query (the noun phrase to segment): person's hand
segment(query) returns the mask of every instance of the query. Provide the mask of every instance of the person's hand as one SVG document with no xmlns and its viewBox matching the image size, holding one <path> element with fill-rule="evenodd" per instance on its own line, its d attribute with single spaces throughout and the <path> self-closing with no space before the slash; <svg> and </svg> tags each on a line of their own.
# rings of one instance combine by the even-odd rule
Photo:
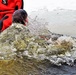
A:
<svg viewBox="0 0 76 75">
<path fill-rule="evenodd" d="M 3 25 L 3 23 L 1 19 L 0 21 L 0 31 L 2 29 Z"/>
<path fill-rule="evenodd" d="M 18 10 L 18 6 L 15 6 L 15 10 Z"/>
</svg>

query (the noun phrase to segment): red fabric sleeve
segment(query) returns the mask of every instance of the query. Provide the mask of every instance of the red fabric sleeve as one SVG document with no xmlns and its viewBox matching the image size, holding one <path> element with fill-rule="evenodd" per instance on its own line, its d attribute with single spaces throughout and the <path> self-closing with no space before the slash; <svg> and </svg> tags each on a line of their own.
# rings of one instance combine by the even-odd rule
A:
<svg viewBox="0 0 76 75">
<path fill-rule="evenodd" d="M 18 9 L 21 9 L 22 5 L 23 7 L 22 0 L 16 0 L 15 4 L 16 2 L 16 6 L 18 6 Z"/>
<path fill-rule="evenodd" d="M 1 2 L 3 1 L 0 1 L 0 10 L 4 11 L 7 10 L 5 11 L 14 10 L 15 2 L 15 0 L 8 0 L 7 4 L 8 3 L 7 5 L 6 5 Z"/>
<path fill-rule="evenodd" d="M 8 18 L 4 20 L 3 21 L 3 26 L 1 31 L 2 31 L 9 27 L 12 23 L 12 14 L 8 14 L 5 16 L 8 16 Z"/>
<path fill-rule="evenodd" d="M 5 5 L 0 2 L 0 12 L 1 10 L 0 15 L 0 19 L 4 17 L 2 16 L 8 16 L 8 18 L 4 20 L 3 19 L 3 24 L 2 31 L 9 27 L 12 23 L 12 15 L 15 10 L 15 7 L 18 6 L 18 9 L 21 9 L 22 5 L 22 0 L 8 0 L 8 5 Z"/>
</svg>

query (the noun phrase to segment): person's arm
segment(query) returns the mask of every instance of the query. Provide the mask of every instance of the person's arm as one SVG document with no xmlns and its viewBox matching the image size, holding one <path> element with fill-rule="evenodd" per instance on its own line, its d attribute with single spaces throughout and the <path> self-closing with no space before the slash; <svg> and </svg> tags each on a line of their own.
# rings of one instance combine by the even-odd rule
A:
<svg viewBox="0 0 76 75">
<path fill-rule="evenodd" d="M 13 10 L 13 8 L 7 6 L 1 3 L 0 4 L 0 12 L 8 10 Z"/>
<path fill-rule="evenodd" d="M 3 25 L 3 21 L 8 18 L 8 16 L 4 16 L 0 21 L 0 32 L 2 29 Z"/>
<path fill-rule="evenodd" d="M 4 30 L 9 27 L 12 23 L 12 14 L 8 14 L 4 16 L 0 21 L 0 32 Z"/>
<path fill-rule="evenodd" d="M 1 26 L 0 31 L 2 31 L 4 30 L 7 28 L 12 24 L 12 15 L 15 10 L 22 9 L 23 6 L 23 0 L 15 0 L 15 2 L 10 4 L 9 6 L 7 6 L 0 3 L 1 4 L 0 7 L 2 8 L 0 10 L 3 9 L 1 12 L 1 14 L 5 14 L 5 16 L 8 16 L 8 18 L 7 19 L 3 19 L 3 20 L 1 19 L 0 26 Z M 8 11 L 8 10 L 10 10 Z M 2 6 L 1 6 L 2 5 Z M 3 10 L 4 10 L 4 11 Z M 5 11 L 6 10 L 6 11 Z M 2 12 L 3 11 L 3 12 Z"/>
<path fill-rule="evenodd" d="M 23 9 L 23 0 L 17 0 L 11 1 L 13 0 L 10 1 L 8 0 L 8 4 L 7 5 L 3 4 L 0 2 L 0 12 L 9 11 L 14 10 Z"/>
<path fill-rule="evenodd" d="M 16 2 L 16 10 L 21 9 L 23 9 L 23 0 L 16 0 L 15 4 Z"/>
</svg>

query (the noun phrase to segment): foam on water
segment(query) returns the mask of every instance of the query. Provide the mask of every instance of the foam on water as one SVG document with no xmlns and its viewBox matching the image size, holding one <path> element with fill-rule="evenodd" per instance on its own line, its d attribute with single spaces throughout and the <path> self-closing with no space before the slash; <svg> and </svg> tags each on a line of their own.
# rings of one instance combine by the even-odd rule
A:
<svg viewBox="0 0 76 75">
<path fill-rule="evenodd" d="M 30 21 L 29 19 L 30 23 L 29 26 L 28 26 L 30 30 L 33 34 L 40 35 L 40 34 L 43 35 L 43 34 L 45 35 L 51 35 L 51 36 L 52 39 L 53 35 L 55 34 L 56 34 L 56 38 L 59 34 L 64 35 L 57 38 L 59 39 L 56 41 L 59 45 L 60 43 L 61 45 L 62 41 L 71 42 L 73 43 L 73 47 L 72 51 L 68 52 L 68 51 L 64 53 L 66 54 L 57 55 L 53 54 L 55 55 L 49 55 L 51 56 L 48 55 L 50 51 L 48 49 L 47 52 L 45 48 L 41 48 L 36 51 L 36 53 L 34 52 L 33 56 L 30 56 L 28 51 L 24 51 L 26 52 L 24 53 L 30 57 L 32 57 L 43 60 L 43 59 L 47 59 L 54 63 L 55 64 L 61 64 L 63 62 L 67 62 L 67 64 L 73 63 L 76 57 L 75 53 L 76 53 L 75 49 L 76 50 L 75 46 L 76 46 L 75 42 L 76 43 L 75 41 L 76 39 L 75 39 L 71 37 L 76 37 L 75 32 L 76 28 L 75 30 L 76 26 L 75 28 L 75 13 L 76 11 L 68 10 L 59 10 L 49 11 L 46 9 L 40 9 L 40 10 L 32 12 L 30 16 Z M 37 54 L 38 51 L 40 51 L 43 53 L 41 54 Z M 53 41 L 52 42 L 50 38 L 50 41 L 51 43 L 55 41 Z M 52 45 L 49 45 L 50 48 Z M 52 49 L 54 50 L 55 49 L 56 51 L 56 48 Z M 51 33 L 48 32 L 50 31 Z M 51 34 L 53 34 L 52 36 Z"/>
</svg>

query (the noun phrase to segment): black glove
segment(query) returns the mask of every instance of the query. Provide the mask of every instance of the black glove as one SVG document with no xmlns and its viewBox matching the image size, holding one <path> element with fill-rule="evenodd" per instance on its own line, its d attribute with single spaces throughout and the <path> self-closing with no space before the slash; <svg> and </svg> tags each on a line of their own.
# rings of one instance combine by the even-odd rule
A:
<svg viewBox="0 0 76 75">
<path fill-rule="evenodd" d="M 18 6 L 15 6 L 15 10 L 18 10 Z"/>
<path fill-rule="evenodd" d="M 4 16 L 0 21 L 0 32 L 3 26 L 3 20 L 7 19 L 8 17 L 9 16 Z"/>
<path fill-rule="evenodd" d="M 1 30 L 3 26 L 3 23 L 0 19 L 0 30 Z"/>
</svg>

